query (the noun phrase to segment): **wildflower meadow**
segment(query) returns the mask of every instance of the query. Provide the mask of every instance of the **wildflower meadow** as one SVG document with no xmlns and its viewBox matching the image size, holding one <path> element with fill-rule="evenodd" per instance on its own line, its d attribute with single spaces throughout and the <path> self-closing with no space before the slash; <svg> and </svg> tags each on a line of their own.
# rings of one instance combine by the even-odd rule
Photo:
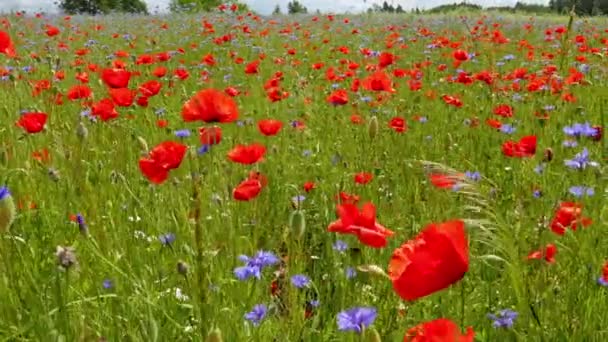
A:
<svg viewBox="0 0 608 342">
<path fill-rule="evenodd" d="M 156 16 L 68 16 L 16 13 L 0 15 L 0 340 L 5 341 L 608 341 L 608 144 L 604 135 L 608 105 L 608 21 L 603 17 L 464 13 L 436 15 L 328 14 L 297 16 L 261 16 L 226 4 L 210 13 Z"/>
</svg>

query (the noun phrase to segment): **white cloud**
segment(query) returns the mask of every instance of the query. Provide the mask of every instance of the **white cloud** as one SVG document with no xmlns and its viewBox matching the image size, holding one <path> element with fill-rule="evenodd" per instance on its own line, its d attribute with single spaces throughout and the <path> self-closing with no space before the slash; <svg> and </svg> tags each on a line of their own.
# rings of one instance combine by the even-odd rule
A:
<svg viewBox="0 0 608 342">
<path fill-rule="evenodd" d="M 310 12 L 314 12 L 318 9 L 324 12 L 348 12 L 355 13 L 364 11 L 375 3 L 380 4 L 385 0 L 299 0 L 303 5 L 307 7 Z M 50 11 L 57 10 L 54 4 L 55 0 L 0 0 L 0 11 L 26 10 L 30 12 L 39 10 Z M 407 10 L 414 8 L 429 8 L 443 4 L 449 3 L 460 2 L 460 0 L 388 0 L 395 6 L 400 5 Z M 258 12 L 264 14 L 270 14 L 276 5 L 279 4 L 285 13 L 288 0 L 241 0 Z M 476 3 L 485 6 L 493 6 L 514 5 L 518 0 L 469 0 L 469 2 Z M 149 10 L 153 12 L 158 8 L 161 12 L 165 12 L 171 0 L 145 0 L 148 5 Z M 548 0 L 526 0 L 525 3 L 548 3 Z"/>
</svg>

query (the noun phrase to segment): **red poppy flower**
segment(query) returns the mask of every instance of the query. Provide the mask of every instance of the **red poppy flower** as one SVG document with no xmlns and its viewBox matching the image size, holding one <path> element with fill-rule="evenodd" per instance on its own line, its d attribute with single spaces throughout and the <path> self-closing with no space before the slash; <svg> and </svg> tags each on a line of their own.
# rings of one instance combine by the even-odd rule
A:
<svg viewBox="0 0 608 342">
<path fill-rule="evenodd" d="M 452 176 L 443 174 L 439 174 L 435 173 L 436 174 L 431 174 L 430 173 L 429 178 L 432 184 L 436 187 L 442 189 L 451 189 L 457 184 L 459 180 L 459 176 Z"/>
<path fill-rule="evenodd" d="M 568 227 L 574 231 L 581 225 L 585 227 L 589 226 L 592 222 L 590 218 L 582 216 L 583 205 L 581 204 L 570 202 L 561 202 L 555 213 L 550 225 L 551 230 L 558 235 L 564 235 Z"/>
<path fill-rule="evenodd" d="M 167 68 L 162 66 L 160 66 L 155 69 L 154 70 L 152 74 L 156 77 L 159 78 L 161 78 L 165 76 L 167 72 Z"/>
<path fill-rule="evenodd" d="M 259 195 L 261 191 L 267 184 L 267 180 L 265 176 L 257 172 L 251 172 L 248 178 L 240 183 L 233 191 L 233 199 L 241 201 L 247 201 L 251 200 L 255 198 Z"/>
<path fill-rule="evenodd" d="M 245 73 L 248 74 L 257 74 L 259 71 L 259 67 L 260 61 L 258 60 L 256 60 L 246 65 L 245 69 Z"/>
<path fill-rule="evenodd" d="M 386 52 L 383 52 L 379 55 L 378 60 L 378 65 L 380 68 L 384 68 L 392 64 L 397 60 L 396 56 L 390 53 Z"/>
<path fill-rule="evenodd" d="M 602 276 L 605 281 L 608 282 L 608 261 L 606 261 L 602 269 Z"/>
<path fill-rule="evenodd" d="M 43 130 L 45 126 L 47 119 L 48 115 L 45 113 L 31 112 L 33 113 L 26 113 L 21 115 L 19 119 L 16 123 L 16 125 L 23 128 L 26 132 L 30 134 L 37 133 Z"/>
<path fill-rule="evenodd" d="M 342 89 L 338 89 L 331 93 L 327 98 L 327 102 L 337 106 L 338 105 L 344 105 L 348 103 L 348 93 L 346 90 Z"/>
<path fill-rule="evenodd" d="M 392 87 L 392 82 L 389 76 L 383 71 L 379 70 L 370 75 L 361 82 L 365 90 L 372 91 L 384 91 L 393 93 L 397 91 Z"/>
<path fill-rule="evenodd" d="M 389 127 L 398 133 L 402 133 L 407 131 L 408 127 L 406 122 L 404 118 L 398 117 L 393 117 L 389 122 Z"/>
<path fill-rule="evenodd" d="M 57 27 L 50 25 L 46 25 L 46 32 L 47 36 L 52 37 L 57 35 L 61 32 L 60 31 Z"/>
<path fill-rule="evenodd" d="M 146 97 L 151 97 L 157 95 L 160 91 L 162 87 L 162 83 L 159 82 L 155 80 L 150 80 L 140 85 L 138 89 L 141 94 Z"/>
<path fill-rule="evenodd" d="M 513 117 L 514 112 L 513 108 L 509 105 L 505 104 L 500 104 L 493 109 L 494 114 L 497 115 L 507 118 Z"/>
<path fill-rule="evenodd" d="M 136 96 L 136 92 L 127 88 L 120 88 L 116 89 L 110 89 L 109 93 L 112 99 L 117 106 L 124 107 L 128 107 L 132 105 L 134 101 Z"/>
<path fill-rule="evenodd" d="M 309 192 L 313 190 L 316 186 L 316 184 L 314 182 L 308 181 L 304 183 L 303 187 L 304 191 L 308 193 Z"/>
<path fill-rule="evenodd" d="M 376 208 L 371 202 L 367 202 L 359 209 L 354 203 L 346 203 L 337 205 L 337 210 L 339 218 L 328 226 L 328 231 L 343 234 L 351 234 L 357 236 L 360 242 L 368 246 L 375 248 L 384 248 L 387 244 L 387 237 L 394 235 L 394 232 L 388 229 L 376 221 Z"/>
<path fill-rule="evenodd" d="M 453 53 L 453 58 L 458 61 L 467 61 L 468 59 L 468 54 L 466 51 L 462 50 L 455 50 Z"/>
<path fill-rule="evenodd" d="M 444 95 L 443 94 L 442 99 L 446 104 L 451 105 L 457 107 L 462 107 L 463 103 L 458 97 L 449 95 Z"/>
<path fill-rule="evenodd" d="M 16 55 L 14 45 L 9 34 L 1 30 L 0 31 L 0 53 L 4 54 L 10 57 L 15 57 Z"/>
<path fill-rule="evenodd" d="M 152 149 L 149 154 L 149 158 L 140 158 L 139 165 L 141 172 L 152 182 L 156 184 L 162 184 L 168 177 L 169 170 L 177 169 L 180 165 L 187 151 L 187 146 L 181 144 L 176 142 L 169 141 L 165 141 Z"/>
<path fill-rule="evenodd" d="M 108 69 L 110 68 L 102 70 L 101 74 L 101 78 L 106 85 L 111 88 L 127 88 L 130 80 L 131 74 L 130 72 L 123 69 Z"/>
<path fill-rule="evenodd" d="M 462 335 L 457 324 L 448 319 L 441 318 L 431 321 L 422 323 L 408 330 L 404 338 L 404 342 L 473 342 L 475 333 L 470 326 L 467 329 L 466 335 Z"/>
<path fill-rule="evenodd" d="M 109 99 L 103 99 L 98 102 L 94 104 L 91 108 L 92 115 L 97 116 L 103 121 L 107 121 L 118 117 L 118 113 L 115 108 L 113 101 Z"/>
<path fill-rule="evenodd" d="M 502 127 L 502 123 L 498 120 L 494 119 L 487 118 L 489 119 L 486 119 L 485 123 L 489 126 L 496 129 L 500 129 Z"/>
<path fill-rule="evenodd" d="M 258 128 L 261 133 L 266 136 L 273 136 L 277 134 L 281 129 L 283 125 L 282 121 L 271 119 L 263 119 L 265 120 L 260 120 L 258 123 Z"/>
<path fill-rule="evenodd" d="M 469 257 L 468 242 L 463 221 L 459 220 L 446 221 L 448 222 L 427 225 L 415 238 L 407 242 L 393 252 L 388 268 L 389 274 L 393 284 L 393 288 L 400 297 L 408 301 L 412 301 L 429 295 L 446 288 L 462 279 L 469 268 Z"/>
<path fill-rule="evenodd" d="M 266 152 L 266 146 L 259 144 L 255 143 L 248 145 L 238 145 L 228 152 L 228 158 L 234 162 L 244 164 L 254 164 L 262 159 Z"/>
<path fill-rule="evenodd" d="M 355 173 L 354 179 L 355 183 L 364 185 L 370 182 L 373 178 L 373 174 L 366 172 L 360 172 L 356 174 Z"/>
<path fill-rule="evenodd" d="M 532 157 L 535 155 L 537 144 L 537 140 L 536 136 L 525 136 L 517 142 L 509 140 L 502 144 L 502 152 L 505 156 L 522 158 L 523 157 Z"/>
<path fill-rule="evenodd" d="M 199 137 L 201 144 L 206 145 L 215 145 L 220 143 L 222 138 L 222 132 L 221 127 L 215 126 L 210 127 L 201 127 L 199 130 Z"/>
<path fill-rule="evenodd" d="M 92 92 L 90 88 L 86 85 L 73 85 L 68 91 L 67 95 L 69 99 L 73 101 L 81 99 L 89 98 L 92 94 Z"/>
<path fill-rule="evenodd" d="M 216 122 L 225 123 L 232 122 L 238 119 L 238 111 L 237 106 L 233 98 L 220 91 L 213 89 L 205 89 L 200 91 L 184 104 L 182 110 L 182 117 L 185 122 L 197 121 L 198 120 L 206 122 Z"/>
<path fill-rule="evenodd" d="M 555 256 L 557 252 L 557 247 L 553 244 L 547 244 L 544 250 L 538 250 L 530 252 L 527 257 L 527 260 L 539 260 L 543 258 L 544 258 L 546 262 L 550 263 L 554 263 L 555 261 Z"/>
</svg>

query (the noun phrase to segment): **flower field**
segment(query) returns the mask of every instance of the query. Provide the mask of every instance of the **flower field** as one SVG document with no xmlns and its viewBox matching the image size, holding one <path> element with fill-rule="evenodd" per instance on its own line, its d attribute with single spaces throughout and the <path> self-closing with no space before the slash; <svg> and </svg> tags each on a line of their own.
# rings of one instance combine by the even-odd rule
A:
<svg viewBox="0 0 608 342">
<path fill-rule="evenodd" d="M 604 135 L 608 105 L 608 23 L 604 18 L 504 15 L 336 15 L 263 17 L 224 5 L 213 13 L 181 16 L 120 16 L 94 17 L 9 14 L 0 17 L 0 235 L 0 337 L 6 341 L 608 341 L 608 144 Z"/>
</svg>

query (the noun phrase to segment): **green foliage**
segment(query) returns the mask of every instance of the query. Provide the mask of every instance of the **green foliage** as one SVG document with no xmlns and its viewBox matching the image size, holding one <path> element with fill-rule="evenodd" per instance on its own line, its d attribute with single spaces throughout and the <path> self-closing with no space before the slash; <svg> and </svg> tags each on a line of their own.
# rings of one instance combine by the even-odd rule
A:
<svg viewBox="0 0 608 342">
<path fill-rule="evenodd" d="M 70 14 L 88 14 L 92 15 L 101 14 L 106 14 L 112 12 L 139 13 L 148 14 L 146 3 L 142 0 L 61 0 L 56 3 L 63 12 Z"/>
<path fill-rule="evenodd" d="M 220 0 L 171 0 L 170 7 L 169 7 L 172 12 L 206 12 L 211 11 L 215 9 L 224 2 Z"/>
<path fill-rule="evenodd" d="M 287 5 L 287 10 L 289 14 L 304 14 L 308 13 L 308 11 L 306 7 L 297 0 L 292 0 L 294 1 L 290 1 Z"/>
</svg>

